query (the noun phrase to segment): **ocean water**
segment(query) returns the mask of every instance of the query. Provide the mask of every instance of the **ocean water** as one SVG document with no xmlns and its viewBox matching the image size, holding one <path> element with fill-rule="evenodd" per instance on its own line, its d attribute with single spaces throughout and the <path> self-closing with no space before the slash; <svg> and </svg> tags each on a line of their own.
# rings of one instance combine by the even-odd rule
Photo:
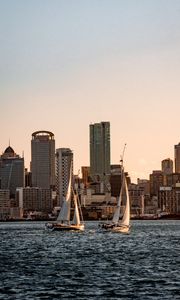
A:
<svg viewBox="0 0 180 300">
<path fill-rule="evenodd" d="M 180 299 L 180 221 L 162 221 L 136 221 L 132 222 L 132 229 L 130 234 L 126 235 L 115 233 L 100 231 L 98 228 L 98 222 L 86 222 L 86 228 L 85 232 L 49 232 L 45 230 L 43 222 L 26 222 L 0 223 L 0 299 L 24 300 L 49 299 L 144 299 L 152 299 L 156 300 L 161 299 Z"/>
</svg>

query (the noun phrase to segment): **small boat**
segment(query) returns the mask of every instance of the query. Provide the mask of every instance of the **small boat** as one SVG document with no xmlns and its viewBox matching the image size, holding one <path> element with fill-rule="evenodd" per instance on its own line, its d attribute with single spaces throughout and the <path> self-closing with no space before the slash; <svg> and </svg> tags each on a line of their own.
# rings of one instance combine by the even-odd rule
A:
<svg viewBox="0 0 180 300">
<path fill-rule="evenodd" d="M 99 224 L 100 227 L 109 231 L 116 232 L 125 233 L 129 233 L 130 227 L 131 227 L 130 222 L 130 207 L 129 194 L 128 190 L 127 181 L 124 170 L 123 163 L 123 157 L 122 155 L 121 164 L 122 162 L 121 169 L 121 174 L 122 182 L 119 197 L 117 203 L 117 204 L 113 217 L 112 221 L 104 223 Z M 125 206 L 124 212 L 121 220 L 120 216 L 122 206 L 122 202 L 123 196 L 126 203 Z"/>
<path fill-rule="evenodd" d="M 82 213 L 81 208 L 79 201 L 78 195 L 73 191 L 74 211 L 74 213 L 72 221 L 70 221 L 71 203 L 72 205 L 71 197 L 72 195 L 71 190 L 72 192 L 71 179 L 72 175 L 70 170 L 70 177 L 66 197 L 63 202 L 62 206 L 57 219 L 55 222 L 50 222 L 45 224 L 46 228 L 51 230 L 52 231 L 72 231 L 70 230 L 77 231 L 84 231 L 85 227 L 84 225 Z"/>
</svg>

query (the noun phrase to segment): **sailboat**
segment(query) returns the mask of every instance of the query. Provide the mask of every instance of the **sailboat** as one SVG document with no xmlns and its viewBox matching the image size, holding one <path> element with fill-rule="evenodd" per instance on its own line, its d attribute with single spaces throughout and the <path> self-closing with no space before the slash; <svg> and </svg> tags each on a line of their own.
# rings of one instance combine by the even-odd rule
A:
<svg viewBox="0 0 180 300">
<path fill-rule="evenodd" d="M 99 225 L 101 228 L 115 232 L 128 233 L 130 229 L 131 225 L 130 224 L 130 205 L 129 194 L 128 190 L 127 181 L 124 170 L 123 163 L 123 159 L 121 159 L 122 164 L 121 173 L 122 182 L 119 197 L 117 203 L 116 209 L 115 210 L 112 221 L 110 222 L 103 223 Z M 122 205 L 122 199 L 126 199 L 125 200 L 126 202 L 124 212 L 121 220 L 120 217 Z"/>
<path fill-rule="evenodd" d="M 64 200 L 56 222 L 48 223 L 46 224 L 46 228 L 47 228 L 53 231 L 64 231 L 64 230 L 68 231 L 72 230 L 77 231 L 84 231 L 84 225 L 82 213 L 79 201 L 78 195 L 73 191 L 74 211 L 74 213 L 72 221 L 70 221 L 71 209 L 72 200 L 71 202 L 72 190 L 71 181 L 72 181 L 71 177 L 71 173 L 70 171 L 70 176 L 67 193 L 65 198 Z"/>
</svg>

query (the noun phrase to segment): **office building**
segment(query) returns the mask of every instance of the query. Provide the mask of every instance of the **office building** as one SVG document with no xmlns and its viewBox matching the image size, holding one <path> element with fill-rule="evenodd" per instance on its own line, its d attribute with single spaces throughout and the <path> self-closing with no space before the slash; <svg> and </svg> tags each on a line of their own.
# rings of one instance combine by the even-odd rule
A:
<svg viewBox="0 0 180 300">
<path fill-rule="evenodd" d="M 170 174 L 174 173 L 173 172 L 173 160 L 172 160 L 169 158 L 162 160 L 161 164 L 162 166 L 162 171 L 165 175 Z"/>
<path fill-rule="evenodd" d="M 10 191 L 8 190 L 4 190 L 0 189 L 0 208 L 10 207 Z"/>
<path fill-rule="evenodd" d="M 180 173 L 180 143 L 174 146 L 174 151 L 175 165 L 175 173 Z"/>
<path fill-rule="evenodd" d="M 100 123 L 90 124 L 90 175 L 92 179 L 94 182 L 98 182 L 100 185 L 100 192 L 103 192 L 109 189 L 110 166 L 110 122 L 102 122 Z"/>
<path fill-rule="evenodd" d="M 164 175 L 162 171 L 160 170 L 154 170 L 150 176 L 150 195 L 153 196 L 158 196 L 159 191 L 160 187 L 164 186 Z"/>
<path fill-rule="evenodd" d="M 63 200 L 64 199 L 66 195 L 69 182 L 70 174 L 70 167 L 72 163 L 72 174 L 70 175 L 73 175 L 73 153 L 71 149 L 67 148 L 58 148 L 56 151 L 56 180 L 57 200 L 57 204 L 58 206 L 62 206 Z"/>
<path fill-rule="evenodd" d="M 31 147 L 31 162 L 32 182 L 32 186 L 44 189 L 54 189 L 55 187 L 55 144 L 54 135 L 52 132 L 46 131 L 37 131 L 32 134 Z"/>
<path fill-rule="evenodd" d="M 19 208 L 22 209 L 24 214 L 28 213 L 30 211 L 36 211 L 47 212 L 47 213 L 52 211 L 53 206 L 51 190 L 49 189 L 43 189 L 35 187 L 27 187 L 25 188 L 18 188 L 16 191 L 16 199 L 19 205 Z"/>
<path fill-rule="evenodd" d="M 160 211 L 167 212 L 165 213 L 172 214 L 180 214 L 180 183 L 178 183 L 173 187 L 168 187 L 170 186 L 165 187 L 161 187 L 159 193 L 158 198 Z"/>
<path fill-rule="evenodd" d="M 90 167 L 88 166 L 82 166 L 81 169 L 82 177 L 82 181 L 84 185 L 84 188 L 88 188 L 90 184 Z"/>
<path fill-rule="evenodd" d="M 17 187 L 24 187 L 24 158 L 22 158 L 14 152 L 13 148 L 9 146 L 8 146 L 4 152 L 0 157 L 0 189 L 7 190 L 11 191 L 10 192 L 10 197 L 13 198 L 15 197 L 15 192 Z"/>
<path fill-rule="evenodd" d="M 174 187 L 178 184 L 180 183 L 180 173 L 171 173 L 173 174 L 168 174 L 166 177 L 166 186 Z"/>
<path fill-rule="evenodd" d="M 122 174 L 122 170 L 121 165 L 111 165 L 111 174 L 110 179 L 111 191 L 111 195 L 117 197 L 118 197 L 120 193 L 121 183 L 122 185 L 122 180 L 121 176 Z"/>
<path fill-rule="evenodd" d="M 145 196 L 144 192 L 144 188 L 140 186 L 137 184 L 131 183 L 128 188 L 129 192 L 130 201 L 131 205 L 131 211 L 132 215 L 136 216 L 140 216 L 140 215 L 144 214 L 144 196 Z"/>
<path fill-rule="evenodd" d="M 139 188 L 144 190 L 144 194 L 147 195 L 151 194 L 150 193 L 150 184 L 149 180 L 145 179 L 143 179 L 137 178 L 137 184 Z"/>
</svg>

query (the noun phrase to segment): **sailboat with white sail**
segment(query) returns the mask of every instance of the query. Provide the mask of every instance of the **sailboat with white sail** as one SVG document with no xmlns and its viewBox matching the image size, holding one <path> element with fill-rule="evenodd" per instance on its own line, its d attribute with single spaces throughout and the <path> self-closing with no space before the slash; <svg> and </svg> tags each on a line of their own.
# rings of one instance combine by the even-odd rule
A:
<svg viewBox="0 0 180 300">
<path fill-rule="evenodd" d="M 46 223 L 46 228 L 50 229 L 53 231 L 61 231 L 65 230 L 68 231 L 72 230 L 77 231 L 84 231 L 84 227 L 85 228 L 79 199 L 77 194 L 76 194 L 72 188 L 72 178 L 71 169 L 70 171 L 70 175 L 67 193 L 62 205 L 61 209 L 60 211 L 56 222 Z M 74 212 L 73 218 L 72 221 L 70 219 L 71 215 L 71 211 L 72 199 L 71 201 L 72 194 L 72 190 L 73 192 Z"/>
<path fill-rule="evenodd" d="M 131 226 L 130 223 L 130 204 L 128 188 L 127 181 L 124 170 L 123 163 L 123 157 L 122 155 L 121 164 L 122 162 L 121 169 L 121 179 L 122 177 L 121 183 L 121 187 L 119 197 L 117 203 L 117 204 L 113 217 L 112 221 L 100 224 L 100 227 L 107 230 L 112 230 L 110 231 L 115 232 L 128 233 L 129 231 Z M 125 202 L 125 208 L 123 214 L 122 219 L 120 218 L 121 214 L 122 204 L 122 200 L 126 201 Z M 124 151 L 123 154 L 124 156 Z"/>
</svg>

